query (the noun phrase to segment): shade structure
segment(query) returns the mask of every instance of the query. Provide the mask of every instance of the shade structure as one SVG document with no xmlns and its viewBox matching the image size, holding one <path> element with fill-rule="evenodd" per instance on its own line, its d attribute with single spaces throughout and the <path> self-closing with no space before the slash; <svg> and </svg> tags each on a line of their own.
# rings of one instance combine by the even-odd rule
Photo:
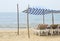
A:
<svg viewBox="0 0 60 41">
<path fill-rule="evenodd" d="M 23 11 L 23 12 L 35 15 L 43 15 L 43 25 L 45 23 L 44 20 L 44 15 L 47 14 L 49 9 L 47 11 L 47 9 L 35 8 L 28 8 L 28 9 Z"/>
<path fill-rule="evenodd" d="M 51 11 L 49 9 L 45 9 L 37 8 L 29 8 L 25 10 L 22 12 L 28 13 L 29 11 L 29 14 L 38 15 L 44 15 L 49 13 Z"/>
<path fill-rule="evenodd" d="M 42 8 L 35 8 L 29 7 L 29 8 L 21 12 L 28 13 L 34 15 L 43 15 L 43 25 L 45 23 L 44 20 L 44 15 L 47 14 L 51 14 L 52 12 L 52 24 L 54 24 L 54 17 L 53 13 L 60 13 L 60 10 L 54 10 L 48 9 L 44 8 L 46 9 Z"/>
<path fill-rule="evenodd" d="M 54 10 L 41 8 L 35 8 L 29 7 L 29 8 L 21 12 L 28 13 L 29 11 L 29 14 L 38 15 L 44 15 L 42 14 L 46 15 L 44 14 L 55 13 L 60 13 L 60 10 Z"/>
<path fill-rule="evenodd" d="M 27 9 L 21 12 L 27 13 L 27 22 L 28 32 L 28 36 L 30 36 L 29 31 L 29 14 L 36 15 L 43 15 L 43 25 L 44 23 L 44 16 L 45 14 L 49 14 L 52 13 L 52 24 L 54 24 L 54 18 L 53 13 L 60 13 L 60 10 L 53 10 L 47 9 L 41 8 L 43 9 L 39 8 L 32 8 L 28 6 L 28 9 Z"/>
</svg>

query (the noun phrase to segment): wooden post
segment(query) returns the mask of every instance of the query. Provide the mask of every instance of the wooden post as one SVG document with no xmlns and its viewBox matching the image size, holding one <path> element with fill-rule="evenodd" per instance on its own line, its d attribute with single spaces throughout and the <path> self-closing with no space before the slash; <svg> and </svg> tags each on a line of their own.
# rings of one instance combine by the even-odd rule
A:
<svg viewBox="0 0 60 41">
<path fill-rule="evenodd" d="M 43 10 L 43 24 L 45 24 L 45 23 L 44 20 L 45 22 L 44 17 L 44 8 Z"/>
<path fill-rule="evenodd" d="M 28 12 L 27 15 L 27 26 L 28 34 L 28 38 L 30 38 L 29 27 L 29 10 L 27 12 Z M 29 5 L 28 4 L 28 9 L 29 9 Z"/>
<path fill-rule="evenodd" d="M 54 19 L 53 10 L 52 13 L 52 24 L 54 24 Z M 52 26 L 51 28 L 51 37 L 53 33 L 53 31 Z"/>
<path fill-rule="evenodd" d="M 17 26 L 18 30 L 17 28 L 17 33 L 19 36 L 19 7 L 17 3 Z"/>
<path fill-rule="evenodd" d="M 58 25 L 58 36 L 59 34 L 59 30 L 60 30 Z"/>
<path fill-rule="evenodd" d="M 54 24 L 54 16 L 52 11 L 52 24 Z"/>
<path fill-rule="evenodd" d="M 43 25 L 45 20 L 44 19 L 44 13 L 43 16 Z"/>
</svg>

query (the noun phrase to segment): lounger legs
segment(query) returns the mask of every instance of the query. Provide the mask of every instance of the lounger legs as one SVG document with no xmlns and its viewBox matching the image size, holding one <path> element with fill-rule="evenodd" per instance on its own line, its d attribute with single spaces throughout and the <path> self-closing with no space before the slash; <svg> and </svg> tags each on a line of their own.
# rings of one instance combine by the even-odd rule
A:
<svg viewBox="0 0 60 41">
<path fill-rule="evenodd" d="M 60 32 L 58 28 L 58 34 L 59 36 L 59 32 Z"/>
<path fill-rule="evenodd" d="M 43 35 L 49 36 L 47 35 L 50 34 L 52 35 L 50 36 L 57 34 L 59 35 L 60 31 L 59 29 L 53 29 L 49 30 L 47 29 L 45 30 L 40 30 L 34 31 L 35 36 L 36 35 L 40 35 L 38 36 Z"/>
<path fill-rule="evenodd" d="M 42 31 L 44 30 L 40 30 L 40 35 L 46 35 L 47 36 L 48 35 L 48 31 L 46 30 Z"/>
</svg>

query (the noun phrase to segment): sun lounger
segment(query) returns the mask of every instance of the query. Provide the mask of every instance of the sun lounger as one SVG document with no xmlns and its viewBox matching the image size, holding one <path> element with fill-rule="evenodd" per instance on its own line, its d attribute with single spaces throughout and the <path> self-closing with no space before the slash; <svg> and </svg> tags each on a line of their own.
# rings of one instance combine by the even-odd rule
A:
<svg viewBox="0 0 60 41">
<path fill-rule="evenodd" d="M 34 33 L 34 34 L 39 35 L 52 35 L 50 36 L 54 35 L 58 35 L 60 32 L 60 26 L 56 25 L 58 24 L 53 24 L 49 26 L 46 24 L 39 24 L 37 28 L 33 29 Z"/>
<path fill-rule="evenodd" d="M 51 27 L 50 31 L 51 35 L 58 34 L 58 25 L 57 24 L 53 24 L 49 26 Z"/>
<path fill-rule="evenodd" d="M 36 35 L 40 35 L 40 30 L 36 29 L 33 29 L 34 34 Z"/>
<path fill-rule="evenodd" d="M 48 35 L 47 25 L 48 26 L 47 24 L 39 24 L 37 28 L 38 29 L 40 29 L 40 35 Z"/>
</svg>

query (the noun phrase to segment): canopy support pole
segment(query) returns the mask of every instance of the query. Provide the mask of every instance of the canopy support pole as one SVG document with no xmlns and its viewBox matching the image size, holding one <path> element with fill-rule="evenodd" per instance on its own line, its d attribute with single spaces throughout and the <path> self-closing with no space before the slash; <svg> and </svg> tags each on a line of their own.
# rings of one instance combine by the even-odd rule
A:
<svg viewBox="0 0 60 41">
<path fill-rule="evenodd" d="M 44 17 L 44 8 L 43 10 L 43 24 L 45 24 L 45 23 L 44 20 L 45 22 Z"/>
<path fill-rule="evenodd" d="M 44 13 L 43 16 L 43 25 L 45 20 L 44 19 Z"/>
<path fill-rule="evenodd" d="M 19 36 L 19 8 L 17 3 L 17 26 L 18 30 L 17 28 L 17 33 Z"/>
<path fill-rule="evenodd" d="M 53 10 L 52 13 L 52 24 L 54 24 L 54 19 Z M 51 31 L 51 35 L 52 37 L 53 32 Z M 52 27 L 51 28 L 52 31 L 53 30 Z"/>
<path fill-rule="evenodd" d="M 28 38 L 30 38 L 29 26 L 29 10 L 26 12 L 28 12 L 27 15 L 27 26 L 28 34 Z M 28 7 L 29 9 L 29 4 Z"/>
<path fill-rule="evenodd" d="M 52 11 L 52 24 L 54 24 L 54 16 Z"/>
</svg>

